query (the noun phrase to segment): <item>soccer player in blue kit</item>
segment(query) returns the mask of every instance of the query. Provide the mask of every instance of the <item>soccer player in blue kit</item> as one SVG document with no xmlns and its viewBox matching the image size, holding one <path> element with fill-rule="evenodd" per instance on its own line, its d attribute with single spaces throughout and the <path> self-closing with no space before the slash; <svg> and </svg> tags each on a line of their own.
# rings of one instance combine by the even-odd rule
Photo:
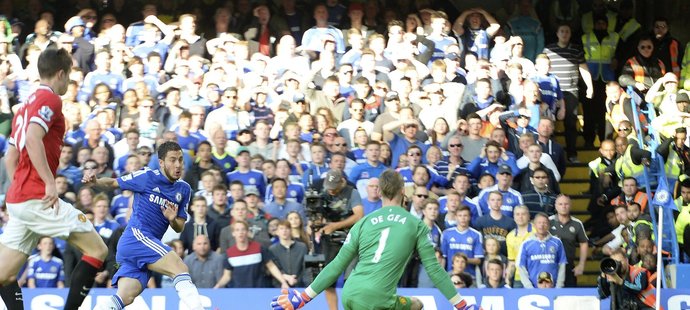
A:
<svg viewBox="0 0 690 310">
<path fill-rule="evenodd" d="M 192 282 L 187 267 L 179 256 L 160 240 L 169 225 L 177 232 L 182 232 L 187 216 L 185 210 L 189 205 L 191 194 L 191 187 L 181 179 L 183 167 L 183 151 L 177 142 L 165 142 L 158 149 L 159 166 L 163 169 L 153 170 L 146 168 L 118 178 L 97 178 L 92 171 L 83 176 L 83 184 L 92 184 L 98 188 L 106 190 L 120 189 L 133 191 L 135 195 L 132 216 L 118 244 L 116 258 L 119 268 L 113 277 L 112 284 L 118 288 L 117 293 L 106 301 L 98 304 L 94 309 L 103 310 L 122 309 L 133 302 L 146 286 L 152 270 L 174 279 L 173 283 L 181 301 L 190 309 L 199 310 L 203 309 L 197 288 Z"/>
</svg>

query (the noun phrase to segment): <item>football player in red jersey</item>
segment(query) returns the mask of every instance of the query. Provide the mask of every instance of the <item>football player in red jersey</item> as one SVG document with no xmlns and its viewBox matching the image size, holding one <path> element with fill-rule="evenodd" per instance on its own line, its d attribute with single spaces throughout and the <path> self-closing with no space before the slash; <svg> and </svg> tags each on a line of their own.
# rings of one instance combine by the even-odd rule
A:
<svg viewBox="0 0 690 310">
<path fill-rule="evenodd" d="M 10 309 L 23 309 L 21 291 L 16 282 L 16 275 L 41 236 L 65 238 L 71 245 L 82 251 L 83 255 L 72 274 L 70 291 L 64 309 L 78 309 L 93 285 L 95 275 L 102 267 L 103 261 L 107 255 L 107 247 L 83 213 L 58 198 L 55 180 L 65 129 L 65 124 L 60 96 L 66 92 L 73 59 L 66 50 L 50 48 L 41 53 L 37 63 L 41 85 L 19 108 L 14 117 L 6 158 L 7 173 L 12 182 L 6 196 L 7 211 L 10 218 L 0 238 L 0 261 L 3 266 L 0 270 L 0 295 Z"/>
</svg>

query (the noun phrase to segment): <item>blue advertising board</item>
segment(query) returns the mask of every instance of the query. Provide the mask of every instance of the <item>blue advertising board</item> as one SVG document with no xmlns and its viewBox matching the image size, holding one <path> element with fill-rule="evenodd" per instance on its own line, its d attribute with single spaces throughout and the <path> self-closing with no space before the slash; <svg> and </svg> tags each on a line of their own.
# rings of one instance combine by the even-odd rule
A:
<svg viewBox="0 0 690 310">
<path fill-rule="evenodd" d="M 463 289 L 459 292 L 471 303 L 480 304 L 484 310 L 537 310 L 564 309 L 609 310 L 609 300 L 598 301 L 596 288 L 580 288 L 576 289 Z M 272 297 L 280 293 L 280 289 L 200 289 L 204 308 L 215 310 L 241 309 L 246 310 L 270 309 L 269 304 Z M 146 310 L 183 310 L 187 309 L 180 301 L 174 289 L 148 289 L 127 309 Z M 24 289 L 25 309 L 40 310 L 63 309 L 68 289 Z M 437 289 L 398 289 L 399 294 L 418 297 L 425 303 L 425 310 L 442 309 L 452 309 L 450 305 Z M 690 310 L 690 290 L 679 290 L 663 289 L 662 294 L 662 304 L 664 309 L 683 310 Z M 115 289 L 93 289 L 80 310 L 92 310 L 98 299 L 106 298 L 115 293 Z M 306 306 L 304 310 L 317 309 L 327 309 L 325 298 L 322 294 Z"/>
</svg>

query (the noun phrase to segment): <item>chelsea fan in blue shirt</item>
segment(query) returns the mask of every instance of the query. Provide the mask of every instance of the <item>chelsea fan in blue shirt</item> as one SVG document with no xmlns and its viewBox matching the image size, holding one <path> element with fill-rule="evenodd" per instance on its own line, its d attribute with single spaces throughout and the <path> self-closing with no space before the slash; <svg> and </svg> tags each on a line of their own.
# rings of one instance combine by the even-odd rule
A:
<svg viewBox="0 0 690 310">
<path fill-rule="evenodd" d="M 543 272 L 547 272 L 555 277 L 555 287 L 559 288 L 564 286 L 565 278 L 565 271 L 567 259 L 563 245 L 560 239 L 550 234 L 549 230 L 550 222 L 547 215 L 543 213 L 537 213 L 534 219 L 535 234 L 527 239 L 521 246 L 516 263 L 519 269 L 521 281 L 525 288 L 534 288 L 538 286 L 538 275 Z"/>
<path fill-rule="evenodd" d="M 40 252 L 28 260 L 28 271 L 27 282 L 29 288 L 64 288 L 64 265 L 61 259 L 53 256 L 52 253 L 55 247 L 53 239 L 47 236 L 43 236 L 39 241 L 37 247 Z"/>
<path fill-rule="evenodd" d="M 116 189 L 129 190 L 135 193 L 132 216 L 118 243 L 116 259 L 120 266 L 111 283 L 118 288 L 117 293 L 110 298 L 100 300 L 94 309 L 122 309 L 133 302 L 146 286 L 152 271 L 160 273 L 173 279 L 174 286 L 181 300 L 189 309 L 198 310 L 203 309 L 197 288 L 192 282 L 188 269 L 179 256 L 160 240 L 170 225 L 176 232 L 181 232 L 187 218 L 186 209 L 189 205 L 191 194 L 191 187 L 181 179 L 183 168 L 183 150 L 177 143 L 168 141 L 161 144 L 157 151 L 161 170 L 142 169 L 117 179 L 109 178 L 97 179 L 93 170 L 84 175 L 83 184 L 91 183 L 97 188 L 111 191 Z"/>
</svg>

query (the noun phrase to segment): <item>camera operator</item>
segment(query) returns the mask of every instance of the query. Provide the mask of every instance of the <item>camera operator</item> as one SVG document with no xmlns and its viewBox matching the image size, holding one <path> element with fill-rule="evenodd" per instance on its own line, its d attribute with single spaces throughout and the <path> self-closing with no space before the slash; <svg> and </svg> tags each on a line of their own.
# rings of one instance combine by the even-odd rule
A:
<svg viewBox="0 0 690 310">
<path fill-rule="evenodd" d="M 645 268 L 629 265 L 628 260 L 623 249 L 616 249 L 611 254 L 609 259 L 602 260 L 601 268 L 602 273 L 598 280 L 598 290 L 600 299 L 611 297 L 611 309 L 633 310 L 641 310 L 654 309 L 656 299 L 653 286 L 649 281 L 649 273 Z"/>
<path fill-rule="evenodd" d="M 333 169 L 328 172 L 323 181 L 323 189 L 322 196 L 327 214 L 324 214 L 324 222 L 325 226 L 317 231 L 317 235 L 322 235 L 321 240 L 322 251 L 325 256 L 325 264 L 330 263 L 338 253 L 347 234 L 347 230 L 363 217 L 364 213 L 360 197 L 358 191 L 352 186 L 348 184 L 341 170 Z M 334 285 L 333 287 L 326 289 L 326 296 L 330 309 L 337 309 L 337 297 Z"/>
</svg>

